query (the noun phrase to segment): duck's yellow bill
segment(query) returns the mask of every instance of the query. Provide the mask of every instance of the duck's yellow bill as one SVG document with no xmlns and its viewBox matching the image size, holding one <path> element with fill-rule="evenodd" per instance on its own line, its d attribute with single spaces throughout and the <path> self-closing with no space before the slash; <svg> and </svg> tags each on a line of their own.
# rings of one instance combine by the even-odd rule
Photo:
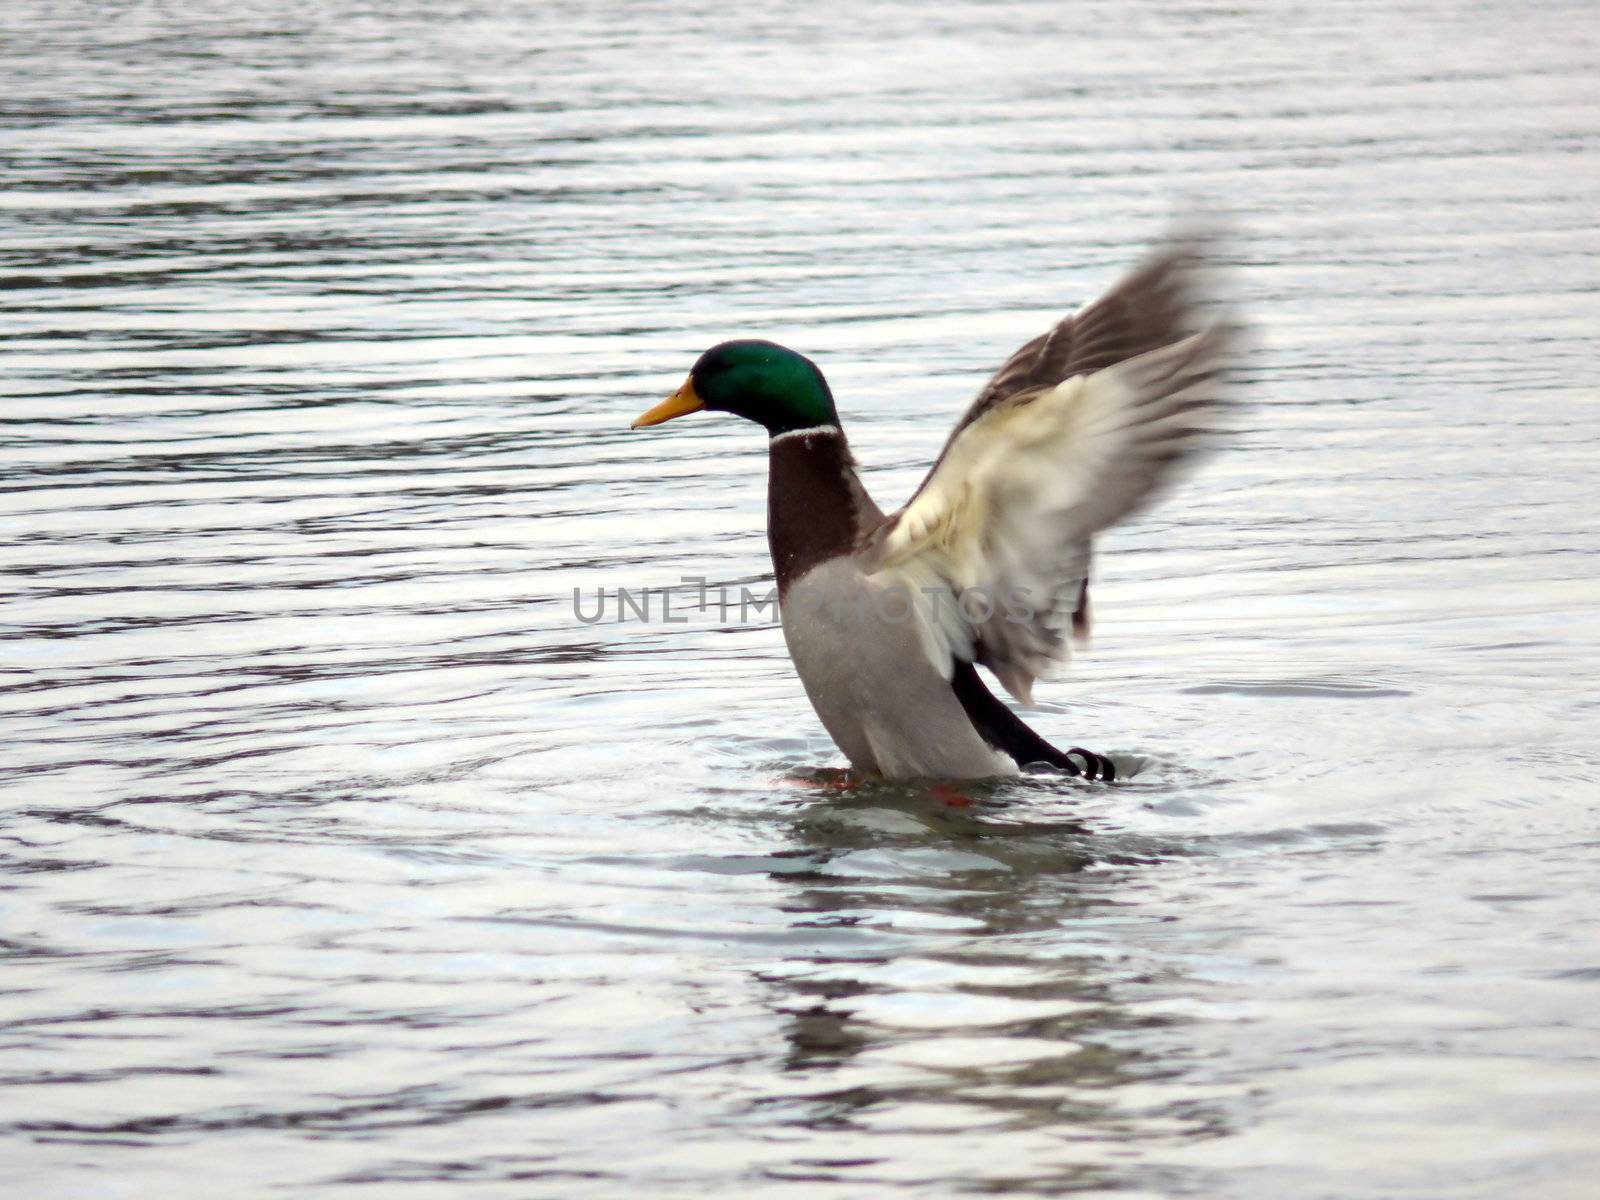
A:
<svg viewBox="0 0 1600 1200">
<path fill-rule="evenodd" d="M 632 422 L 631 428 L 635 429 L 659 424 L 683 415 L 702 410 L 704 406 L 703 402 L 696 392 L 691 377 L 667 399 L 649 410 Z"/>
</svg>

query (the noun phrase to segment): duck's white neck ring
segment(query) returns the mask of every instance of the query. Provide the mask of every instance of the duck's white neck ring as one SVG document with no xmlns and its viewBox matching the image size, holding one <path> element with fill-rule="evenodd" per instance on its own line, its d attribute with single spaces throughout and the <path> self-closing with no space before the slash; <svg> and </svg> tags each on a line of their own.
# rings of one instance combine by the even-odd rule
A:
<svg viewBox="0 0 1600 1200">
<path fill-rule="evenodd" d="M 775 445 L 788 439 L 801 438 L 831 434 L 836 435 L 842 433 L 841 427 L 834 424 L 823 424 L 805 428 L 786 431 L 772 436 L 769 444 Z"/>
</svg>

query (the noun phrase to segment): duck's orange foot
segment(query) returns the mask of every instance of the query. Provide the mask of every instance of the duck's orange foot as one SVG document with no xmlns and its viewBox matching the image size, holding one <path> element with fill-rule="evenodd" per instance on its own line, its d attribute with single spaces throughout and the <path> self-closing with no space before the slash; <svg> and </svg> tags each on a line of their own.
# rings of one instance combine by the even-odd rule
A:
<svg viewBox="0 0 1600 1200">
<path fill-rule="evenodd" d="M 934 785 L 930 790 L 933 796 L 943 801 L 948 807 L 970 808 L 973 802 L 971 797 L 948 785 Z"/>
</svg>

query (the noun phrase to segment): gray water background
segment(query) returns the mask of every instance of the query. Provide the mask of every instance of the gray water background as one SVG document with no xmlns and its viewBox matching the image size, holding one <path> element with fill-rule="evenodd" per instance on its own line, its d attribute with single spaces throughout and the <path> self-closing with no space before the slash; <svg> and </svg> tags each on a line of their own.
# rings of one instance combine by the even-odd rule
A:
<svg viewBox="0 0 1600 1200">
<path fill-rule="evenodd" d="M 0 20 L 0 255 L 8 287 L 0 333 L 0 1155 L 8 1196 L 868 1196 L 1591 1197 L 1600 1173 L 1600 786 L 1596 514 L 1600 23 L 1588 4 L 867 3 L 844 14 L 814 5 L 10 2 Z M 1016 345 L 1097 291 L 1196 204 L 1232 225 L 1230 289 L 1255 328 L 1239 436 L 1163 507 L 1102 541 L 1095 645 L 1040 694 L 1033 721 L 1050 737 L 1148 761 L 1139 778 L 1110 788 L 1037 781 L 969 788 L 845 787 L 769 618 L 578 622 L 571 597 L 704 577 L 765 591 L 764 446 L 753 428 L 722 418 L 627 431 L 712 341 L 747 333 L 789 341 L 825 365 L 874 494 L 887 506 L 905 498 L 978 383 Z"/>
</svg>

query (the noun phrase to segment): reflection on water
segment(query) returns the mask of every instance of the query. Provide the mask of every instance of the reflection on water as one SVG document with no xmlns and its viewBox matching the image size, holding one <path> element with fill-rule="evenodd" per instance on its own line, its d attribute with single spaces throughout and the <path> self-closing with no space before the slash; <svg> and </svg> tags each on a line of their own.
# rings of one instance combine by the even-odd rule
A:
<svg viewBox="0 0 1600 1200">
<path fill-rule="evenodd" d="M 1274 6 L 871 3 L 844 23 L 813 7 L 487 6 L 44 4 L 8 8 L 0 406 L 0 792 L 0 1129 L 11 1190 L 26 1196 L 145 1195 L 315 1193 L 358 1182 L 433 1195 L 961 1194 L 1587 1196 L 1596 1167 L 1594 832 L 1596 677 L 1593 334 L 1598 316 L 1593 19 L 1585 6 Z M 768 620 L 577 621 L 572 593 L 683 586 L 686 575 L 765 592 L 763 448 L 750 429 L 708 418 L 641 440 L 626 425 L 715 340 L 751 333 L 797 345 L 824 362 L 876 497 L 905 496 L 975 387 L 1013 347 L 1108 282 L 1193 195 L 1238 229 L 1231 284 L 1256 329 L 1240 436 L 1164 508 L 1104 540 L 1095 647 L 1041 693 L 1038 728 L 1140 768 L 1114 787 L 1038 778 L 953 788 L 867 786 L 843 776 Z"/>
<path fill-rule="evenodd" d="M 963 1178 L 977 1185 L 1032 1193 L 1116 1185 L 1117 1163 L 1158 1131 L 1175 1139 L 1217 1138 L 1231 1132 L 1237 1098 L 1185 1078 L 1196 1047 L 1185 1038 L 1188 1005 L 1154 1000 L 1154 993 L 1190 997 L 1196 985 L 1180 964 L 1132 964 L 1118 933 L 1143 920 L 1124 911 L 1138 868 L 1159 865 L 1162 849 L 1094 832 L 1072 819 L 1040 819 L 1044 788 L 1008 783 L 970 792 L 881 785 L 801 809 L 791 829 L 799 847 L 777 877 L 792 888 L 779 904 L 810 943 L 757 974 L 772 989 L 771 1006 L 788 1019 L 781 1096 L 769 1101 L 816 1149 L 770 1174 L 783 1180 L 913 1183 Z M 996 1153 L 996 1138 L 1019 1153 Z"/>
</svg>

